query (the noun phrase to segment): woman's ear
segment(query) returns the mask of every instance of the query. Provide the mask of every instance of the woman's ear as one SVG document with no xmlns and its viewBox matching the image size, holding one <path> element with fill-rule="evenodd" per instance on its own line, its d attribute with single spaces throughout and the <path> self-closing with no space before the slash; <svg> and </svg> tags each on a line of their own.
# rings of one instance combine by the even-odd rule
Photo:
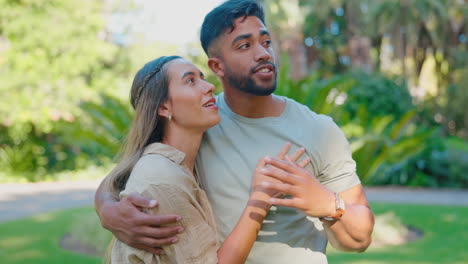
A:
<svg viewBox="0 0 468 264">
<path fill-rule="evenodd" d="M 159 106 L 158 111 L 158 115 L 163 117 L 168 118 L 172 115 L 169 100 L 167 100 Z"/>
<path fill-rule="evenodd" d="M 208 66 L 212 71 L 214 73 L 219 77 L 221 78 L 224 77 L 224 66 L 220 59 L 218 58 L 209 58 L 208 61 Z"/>
</svg>

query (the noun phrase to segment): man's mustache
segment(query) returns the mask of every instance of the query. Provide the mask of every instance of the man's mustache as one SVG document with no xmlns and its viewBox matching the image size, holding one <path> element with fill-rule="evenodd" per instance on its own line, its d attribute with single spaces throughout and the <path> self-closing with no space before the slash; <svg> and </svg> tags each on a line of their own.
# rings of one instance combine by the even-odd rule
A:
<svg viewBox="0 0 468 264">
<path fill-rule="evenodd" d="M 269 61 L 265 61 L 267 62 L 262 62 L 255 66 L 251 68 L 250 72 L 252 73 L 250 74 L 254 74 L 257 69 L 262 66 L 266 64 L 270 64 L 268 65 L 272 66 L 274 72 L 276 72 L 276 68 L 275 64 Z"/>
</svg>

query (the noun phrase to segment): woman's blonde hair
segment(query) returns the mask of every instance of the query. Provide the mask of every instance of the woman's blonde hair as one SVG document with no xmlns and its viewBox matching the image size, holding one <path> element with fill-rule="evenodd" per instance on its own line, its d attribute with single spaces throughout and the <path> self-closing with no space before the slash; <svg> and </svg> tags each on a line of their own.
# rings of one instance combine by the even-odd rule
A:
<svg viewBox="0 0 468 264">
<path fill-rule="evenodd" d="M 108 190 L 118 197 L 119 192 L 123 190 L 135 165 L 142 155 L 146 146 L 152 143 L 161 142 L 163 137 L 163 126 L 164 121 L 158 114 L 159 107 L 168 99 L 170 78 L 167 73 L 167 63 L 175 59 L 182 58 L 178 56 L 164 56 L 149 62 L 140 69 L 135 76 L 133 82 L 130 95 L 130 100 L 135 112 L 130 130 L 121 148 L 119 155 L 120 160 L 117 165 L 106 178 L 107 191 Z M 104 261 L 106 263 L 111 263 L 111 258 L 112 248 L 117 238 L 113 237 L 108 248 Z"/>
<path fill-rule="evenodd" d="M 135 111 L 133 121 L 129 132 L 122 146 L 119 156 L 120 161 L 107 177 L 108 190 L 115 194 L 117 194 L 124 189 L 129 176 L 136 163 L 141 156 L 146 146 L 155 142 L 161 142 L 163 135 L 163 125 L 164 121 L 158 114 L 158 110 L 161 104 L 165 102 L 168 98 L 168 89 L 170 80 L 165 65 L 172 60 L 182 58 L 178 56 L 164 56 L 151 61 L 144 65 L 137 73 L 133 81 L 130 96 L 131 103 Z"/>
</svg>

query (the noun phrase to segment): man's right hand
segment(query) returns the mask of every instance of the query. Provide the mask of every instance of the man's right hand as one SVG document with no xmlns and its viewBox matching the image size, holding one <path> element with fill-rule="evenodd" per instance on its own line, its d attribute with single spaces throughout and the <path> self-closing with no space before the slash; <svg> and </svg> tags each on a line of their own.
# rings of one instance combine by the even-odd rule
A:
<svg viewBox="0 0 468 264">
<path fill-rule="evenodd" d="M 157 202 L 154 200 L 149 200 L 138 194 L 132 194 L 123 198 L 119 202 L 112 199 L 107 199 L 97 210 L 103 227 L 113 233 L 119 240 L 132 247 L 144 250 L 156 254 L 164 254 L 161 246 L 176 243 L 179 239 L 175 236 L 183 231 L 183 227 L 177 223 L 181 220 L 180 216 L 174 215 L 152 215 L 143 212 L 143 209 L 148 209 L 157 207 Z"/>
</svg>

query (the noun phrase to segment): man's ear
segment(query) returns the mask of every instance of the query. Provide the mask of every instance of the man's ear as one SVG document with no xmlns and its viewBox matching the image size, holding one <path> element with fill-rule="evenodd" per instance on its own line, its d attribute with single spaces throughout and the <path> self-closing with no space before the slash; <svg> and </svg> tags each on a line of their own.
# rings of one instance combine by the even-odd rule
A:
<svg viewBox="0 0 468 264">
<path fill-rule="evenodd" d="M 219 58 L 209 58 L 208 61 L 208 66 L 212 71 L 214 73 L 219 77 L 222 78 L 224 77 L 224 66 L 222 62 Z"/>
<path fill-rule="evenodd" d="M 159 106 L 158 111 L 158 115 L 162 117 L 169 118 L 172 114 L 169 100 L 167 100 Z"/>
</svg>

